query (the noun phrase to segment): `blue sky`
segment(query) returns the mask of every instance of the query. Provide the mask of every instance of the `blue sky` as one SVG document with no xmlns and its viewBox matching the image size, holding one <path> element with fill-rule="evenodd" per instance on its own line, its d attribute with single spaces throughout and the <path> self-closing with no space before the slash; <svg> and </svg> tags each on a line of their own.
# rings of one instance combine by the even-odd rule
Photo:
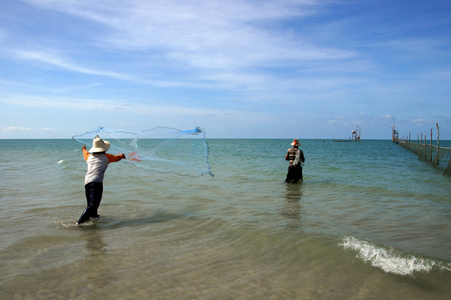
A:
<svg viewBox="0 0 451 300">
<path fill-rule="evenodd" d="M 205 129 L 209 138 L 348 138 L 357 124 L 361 127 L 362 139 L 391 139 L 392 124 L 396 125 L 401 135 L 427 133 L 439 122 L 441 139 L 451 139 L 451 1 L 381 0 L 344 1 L 296 0 L 255 1 L 233 0 L 186 1 L 52 0 L 3 0 L 0 15 L 0 138 L 67 138 L 103 126 L 110 129 L 147 129 L 158 125 L 189 129 L 199 126 Z"/>
</svg>

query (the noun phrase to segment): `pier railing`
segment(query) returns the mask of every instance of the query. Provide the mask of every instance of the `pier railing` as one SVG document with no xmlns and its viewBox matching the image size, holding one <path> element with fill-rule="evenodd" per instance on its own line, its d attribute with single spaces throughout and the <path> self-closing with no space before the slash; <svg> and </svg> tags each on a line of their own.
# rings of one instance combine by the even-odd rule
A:
<svg viewBox="0 0 451 300">
<path fill-rule="evenodd" d="M 412 140 L 410 132 L 408 137 L 406 136 L 398 139 L 400 140 L 395 142 L 399 143 L 399 145 L 408 150 L 418 155 L 419 159 L 424 161 L 429 162 L 434 166 L 445 165 L 446 167 L 444 171 L 443 175 L 447 176 L 451 176 L 451 147 L 440 147 L 439 127 L 437 122 L 436 126 L 437 128 L 437 134 L 436 145 L 433 144 L 433 130 L 431 127 L 431 132 L 429 142 L 427 140 L 427 135 L 422 133 L 417 135 L 417 140 Z"/>
</svg>

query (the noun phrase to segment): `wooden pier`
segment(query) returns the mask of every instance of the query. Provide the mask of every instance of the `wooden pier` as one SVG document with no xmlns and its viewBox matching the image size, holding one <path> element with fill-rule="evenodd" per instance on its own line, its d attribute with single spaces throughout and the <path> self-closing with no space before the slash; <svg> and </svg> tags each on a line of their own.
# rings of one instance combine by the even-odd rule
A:
<svg viewBox="0 0 451 300">
<path fill-rule="evenodd" d="M 397 144 L 410 151 L 418 155 L 419 159 L 424 161 L 429 162 L 434 166 L 440 166 L 440 155 L 444 152 L 451 153 L 451 148 L 447 147 L 440 147 L 440 141 L 439 126 L 436 122 L 437 134 L 437 145 L 433 145 L 433 130 L 431 127 L 430 138 L 430 143 L 427 142 L 427 135 L 422 133 L 417 135 L 416 141 L 412 140 L 410 131 L 408 137 L 406 136 L 399 138 L 398 133 L 395 129 L 395 127 L 393 124 L 392 137 L 392 141 Z M 451 176 L 451 158 L 449 158 L 445 169 L 443 175 L 446 176 Z"/>
</svg>

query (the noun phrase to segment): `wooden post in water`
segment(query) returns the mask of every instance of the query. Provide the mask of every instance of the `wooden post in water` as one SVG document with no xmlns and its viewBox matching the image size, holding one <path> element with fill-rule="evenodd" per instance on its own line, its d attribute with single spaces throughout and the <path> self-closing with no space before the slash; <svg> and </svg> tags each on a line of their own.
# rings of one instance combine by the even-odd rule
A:
<svg viewBox="0 0 451 300">
<path fill-rule="evenodd" d="M 425 154 L 424 159 L 426 162 L 428 158 L 426 157 L 428 157 L 428 153 L 427 149 L 428 151 L 427 138 L 425 133 L 425 147 L 426 151 Z"/>
<path fill-rule="evenodd" d="M 433 135 L 433 130 L 431 127 L 431 136 L 430 151 L 430 162 L 432 162 L 433 145 L 432 143 Z"/>
<path fill-rule="evenodd" d="M 411 132 L 410 130 L 409 132 L 409 150 L 413 151 L 412 150 L 411 147 L 412 147 L 410 143 L 411 143 L 410 138 L 411 140 L 411 134 L 410 136 Z"/>
<path fill-rule="evenodd" d="M 422 154 L 424 150 L 423 147 L 423 133 L 421 133 L 421 142 L 420 149 L 418 154 L 420 159 L 422 158 Z"/>
<path fill-rule="evenodd" d="M 440 150 L 439 145 L 439 127 L 438 123 L 436 123 L 437 131 L 437 165 L 439 165 L 439 148 Z"/>
<path fill-rule="evenodd" d="M 425 133 L 424 138 L 424 160 L 427 160 L 427 138 Z"/>
<path fill-rule="evenodd" d="M 418 132 L 417 137 L 417 148 L 415 149 L 415 153 L 418 155 L 419 154 L 420 144 L 420 135 Z M 421 136 L 422 139 L 424 137 L 422 136 Z"/>
<path fill-rule="evenodd" d="M 437 129 L 437 151 L 434 159 L 433 160 L 432 165 L 439 165 L 439 155 L 440 151 L 439 140 L 439 128 L 438 123 L 436 123 Z"/>
</svg>

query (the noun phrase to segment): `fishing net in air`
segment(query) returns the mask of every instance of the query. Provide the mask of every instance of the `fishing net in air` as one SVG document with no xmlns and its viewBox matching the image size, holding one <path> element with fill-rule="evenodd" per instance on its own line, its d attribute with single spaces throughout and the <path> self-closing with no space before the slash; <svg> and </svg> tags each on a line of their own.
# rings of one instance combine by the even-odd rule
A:
<svg viewBox="0 0 451 300">
<path fill-rule="evenodd" d="M 206 138 L 206 133 L 200 126 L 190 130 L 182 130 L 174 128 L 158 126 L 150 129 L 134 131 L 135 130 L 114 130 L 101 127 L 95 130 L 78 135 L 73 136 L 73 140 L 81 144 L 86 145 L 88 150 L 92 147 L 92 141 L 97 135 L 104 140 L 109 141 L 111 146 L 108 153 L 115 154 L 122 153 L 126 155 L 127 162 L 145 170 L 153 171 L 161 173 L 172 173 L 183 176 L 198 176 L 206 174 L 214 176 L 211 170 L 209 162 L 209 150 Z"/>
</svg>

